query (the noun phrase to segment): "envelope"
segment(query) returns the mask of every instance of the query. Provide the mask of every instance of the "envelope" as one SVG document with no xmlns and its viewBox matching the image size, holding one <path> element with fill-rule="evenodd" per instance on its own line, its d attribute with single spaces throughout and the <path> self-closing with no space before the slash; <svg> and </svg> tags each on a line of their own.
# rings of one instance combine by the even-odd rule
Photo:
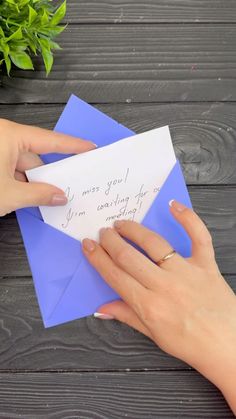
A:
<svg viewBox="0 0 236 419">
<path fill-rule="evenodd" d="M 80 242 L 45 223 L 42 219 L 39 208 L 25 208 L 16 212 L 31 270 L 42 318 L 45 327 L 50 327 L 91 315 L 102 305 L 111 301 L 119 299 L 118 295 L 108 286 L 102 278 L 88 262 L 83 255 Z M 184 230 L 174 219 L 169 210 L 169 201 L 174 198 L 191 208 L 191 203 L 179 162 L 177 161 L 145 217 L 142 223 L 168 240 L 173 248 L 184 257 L 189 257 L 191 253 L 191 244 L 190 239 Z M 72 94 L 55 128 L 56 131 L 91 140 L 101 147 L 124 138 L 134 135 L 134 132 L 125 127 Z M 67 155 L 48 154 L 42 157 L 45 163 L 50 163 L 69 156 Z"/>
</svg>

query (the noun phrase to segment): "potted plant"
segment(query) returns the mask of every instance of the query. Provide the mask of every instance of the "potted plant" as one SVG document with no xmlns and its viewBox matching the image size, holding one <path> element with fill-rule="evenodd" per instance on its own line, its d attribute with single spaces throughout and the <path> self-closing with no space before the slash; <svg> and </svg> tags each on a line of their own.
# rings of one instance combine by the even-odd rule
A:
<svg viewBox="0 0 236 419">
<path fill-rule="evenodd" d="M 40 55 L 42 56 L 47 76 L 50 72 L 53 64 L 53 51 L 61 48 L 53 39 L 64 30 L 65 26 L 58 25 L 64 17 L 66 12 L 66 0 L 59 6 L 50 0 L 0 0 L 0 69 L 5 67 L 8 75 L 10 75 L 11 68 L 13 64 L 19 68 L 26 70 L 34 70 L 32 55 Z"/>
</svg>

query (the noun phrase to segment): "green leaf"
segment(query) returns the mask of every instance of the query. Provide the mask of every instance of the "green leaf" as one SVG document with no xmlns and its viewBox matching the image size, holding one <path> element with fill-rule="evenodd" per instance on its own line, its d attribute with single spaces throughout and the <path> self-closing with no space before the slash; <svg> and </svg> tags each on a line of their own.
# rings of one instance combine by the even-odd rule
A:
<svg viewBox="0 0 236 419">
<path fill-rule="evenodd" d="M 0 50 L 3 52 L 4 56 L 8 56 L 9 54 L 10 49 L 8 44 L 5 42 L 1 42 L 0 45 Z"/>
<path fill-rule="evenodd" d="M 42 25 L 43 26 L 47 25 L 49 21 L 49 19 L 47 11 L 44 9 L 43 15 L 42 15 L 40 20 Z"/>
<path fill-rule="evenodd" d="M 22 31 L 20 26 L 11 36 L 9 36 L 7 40 L 9 41 L 15 39 L 13 40 L 18 40 L 22 39 Z"/>
<path fill-rule="evenodd" d="M 11 61 L 9 57 L 4 54 L 4 58 L 7 71 L 8 76 L 10 75 L 11 65 Z"/>
<path fill-rule="evenodd" d="M 49 39 L 43 38 L 39 38 L 38 40 L 40 45 L 42 49 L 45 49 L 50 50 L 50 46 Z"/>
<path fill-rule="evenodd" d="M 5 38 L 5 35 L 1 26 L 0 27 L 0 38 Z"/>
<path fill-rule="evenodd" d="M 21 0 L 19 4 L 19 7 L 22 8 L 26 5 L 30 3 L 30 0 Z"/>
<path fill-rule="evenodd" d="M 46 71 L 46 73 L 48 76 L 52 68 L 53 62 L 53 55 L 50 50 L 46 49 L 47 48 L 42 48 L 42 54 L 45 67 Z"/>
<path fill-rule="evenodd" d="M 62 32 L 63 32 L 66 26 L 57 26 L 53 27 L 49 26 L 51 27 L 39 29 L 39 33 L 47 36 L 51 38 L 52 38 L 58 35 Z"/>
<path fill-rule="evenodd" d="M 12 61 L 16 66 L 22 69 L 32 70 L 34 69 L 32 61 L 30 57 L 26 52 L 22 51 L 10 51 L 10 53 L 9 54 Z"/>
<path fill-rule="evenodd" d="M 37 48 L 38 40 L 36 36 L 35 38 L 35 36 L 28 33 L 27 36 L 27 45 L 36 56 L 37 52 Z"/>
<path fill-rule="evenodd" d="M 36 11 L 29 5 L 28 4 L 29 11 L 29 15 L 28 19 L 29 25 L 32 25 L 33 21 L 34 22 L 38 15 Z"/>
<path fill-rule="evenodd" d="M 56 25 L 64 18 L 66 11 L 66 0 L 61 4 L 61 5 L 56 11 L 50 21 L 51 26 L 52 25 Z"/>
<path fill-rule="evenodd" d="M 13 0 L 6 0 L 6 2 L 15 6 L 16 6 L 15 1 Z"/>
<path fill-rule="evenodd" d="M 59 44 L 49 39 L 49 41 L 48 39 L 50 49 L 60 50 L 62 49 Z"/>
<path fill-rule="evenodd" d="M 51 70 L 53 62 L 53 57 L 52 50 L 60 49 L 60 46 L 54 41 L 54 37 L 60 34 L 66 27 L 58 25 L 65 15 L 66 11 L 66 2 L 61 0 L 61 5 L 55 9 L 56 0 L 0 0 L 0 69 L 5 64 L 9 75 L 12 63 L 23 69 L 33 69 L 33 65 L 31 59 L 31 55 L 39 53 L 43 59 L 47 75 Z"/>
<path fill-rule="evenodd" d="M 28 43 L 19 43 L 19 41 L 11 41 L 9 45 L 9 50 L 12 51 L 25 51 L 28 47 Z"/>
</svg>

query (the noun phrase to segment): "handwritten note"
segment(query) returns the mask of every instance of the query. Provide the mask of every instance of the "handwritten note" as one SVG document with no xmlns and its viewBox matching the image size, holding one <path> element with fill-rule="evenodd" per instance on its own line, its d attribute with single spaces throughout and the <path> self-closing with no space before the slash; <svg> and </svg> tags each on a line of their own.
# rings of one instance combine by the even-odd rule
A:
<svg viewBox="0 0 236 419">
<path fill-rule="evenodd" d="M 115 220 L 128 219 L 141 222 L 161 188 L 176 161 L 171 139 L 168 127 L 163 127 L 119 141 L 105 147 L 30 170 L 26 172 L 29 181 L 46 182 L 55 185 L 65 191 L 68 198 L 68 204 L 63 207 L 39 207 L 45 222 L 74 238 L 80 240 L 87 237 L 97 240 L 100 228 L 113 225 Z"/>
</svg>

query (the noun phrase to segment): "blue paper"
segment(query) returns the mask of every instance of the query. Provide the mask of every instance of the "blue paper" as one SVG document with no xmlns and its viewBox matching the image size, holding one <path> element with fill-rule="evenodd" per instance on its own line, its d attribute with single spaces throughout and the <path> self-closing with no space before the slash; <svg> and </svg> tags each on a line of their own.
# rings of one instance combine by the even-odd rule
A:
<svg viewBox="0 0 236 419">
<path fill-rule="evenodd" d="M 40 309 L 45 327 L 53 326 L 93 314 L 103 304 L 120 298 L 117 294 L 109 287 L 95 270 L 91 267 L 82 253 L 80 242 L 44 223 L 38 208 L 28 208 L 17 211 L 17 217 L 22 234 L 33 278 Z M 176 199 L 191 208 L 191 203 L 180 166 L 177 162 L 153 203 L 143 222 L 144 225 L 162 235 L 182 256 L 187 257 L 191 256 L 191 242 L 183 228 L 175 221 L 170 212 L 168 202 L 172 199 Z M 100 147 L 135 134 L 135 133 L 73 95 L 72 94 L 54 130 L 61 132 L 94 141 Z M 43 157 L 45 163 L 49 163 L 69 156 L 51 154 Z"/>
</svg>

